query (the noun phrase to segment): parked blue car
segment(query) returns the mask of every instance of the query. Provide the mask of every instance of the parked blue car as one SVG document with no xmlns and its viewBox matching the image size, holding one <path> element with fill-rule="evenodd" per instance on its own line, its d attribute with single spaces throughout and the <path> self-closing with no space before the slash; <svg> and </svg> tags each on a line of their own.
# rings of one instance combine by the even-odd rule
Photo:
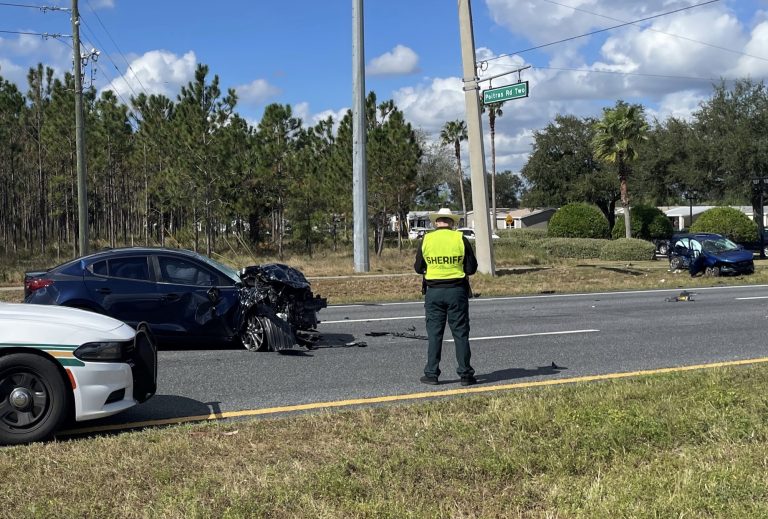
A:
<svg viewBox="0 0 768 519">
<path fill-rule="evenodd" d="M 25 303 L 69 306 L 105 314 L 134 326 L 141 322 L 148 323 L 159 342 L 214 343 L 240 341 L 248 350 L 266 350 L 279 351 L 299 345 L 308 346 L 316 339 L 317 312 L 328 305 L 326 299 L 313 295 L 310 284 L 300 271 L 286 265 L 276 263 L 250 266 L 238 271 L 193 251 L 162 248 L 122 248 L 106 250 L 73 260 L 48 270 L 25 273 Z"/>
<path fill-rule="evenodd" d="M 670 270 L 688 269 L 692 276 L 701 272 L 709 276 L 752 274 L 754 270 L 753 252 L 747 250 L 721 235 L 712 233 L 690 233 L 686 234 L 676 234 L 673 238 L 673 242 L 670 252 Z"/>
</svg>

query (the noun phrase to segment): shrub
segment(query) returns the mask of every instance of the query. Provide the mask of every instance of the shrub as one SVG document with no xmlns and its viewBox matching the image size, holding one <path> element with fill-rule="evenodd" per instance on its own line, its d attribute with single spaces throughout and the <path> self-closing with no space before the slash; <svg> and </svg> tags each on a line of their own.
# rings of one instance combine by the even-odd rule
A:
<svg viewBox="0 0 768 519">
<path fill-rule="evenodd" d="M 662 211 L 655 207 L 642 205 L 639 205 L 635 207 L 631 207 L 630 214 L 631 237 L 643 240 L 665 239 L 671 237 L 673 230 L 673 226 L 670 220 Z M 613 239 L 625 238 L 625 228 L 624 215 L 620 215 L 616 219 L 612 232 Z"/>
<path fill-rule="evenodd" d="M 501 239 L 508 238 L 527 240 L 539 240 L 547 237 L 547 229 L 543 228 L 529 227 L 531 228 L 513 229 L 500 229 L 497 233 Z"/>
<path fill-rule="evenodd" d="M 543 241 L 543 247 L 550 256 L 561 258 L 590 259 L 596 259 L 600 257 L 600 252 L 606 240 L 602 239 L 582 238 L 550 238 Z"/>
<path fill-rule="evenodd" d="M 584 203 L 572 203 L 565 205 L 555 212 L 548 225 L 548 233 L 550 237 L 573 238 L 609 238 L 610 230 L 608 220 L 596 206 Z"/>
<path fill-rule="evenodd" d="M 728 207 L 716 207 L 703 212 L 693 224 L 690 228 L 690 232 L 709 232 L 723 235 L 736 242 L 755 242 L 758 238 L 756 222 L 752 221 L 740 210 Z"/>
<path fill-rule="evenodd" d="M 600 259 L 604 260 L 627 261 L 643 261 L 655 259 L 655 245 L 648 241 L 632 238 L 620 238 L 605 243 L 601 249 L 600 254 Z M 632 218 L 632 212 L 629 217 Z"/>
</svg>

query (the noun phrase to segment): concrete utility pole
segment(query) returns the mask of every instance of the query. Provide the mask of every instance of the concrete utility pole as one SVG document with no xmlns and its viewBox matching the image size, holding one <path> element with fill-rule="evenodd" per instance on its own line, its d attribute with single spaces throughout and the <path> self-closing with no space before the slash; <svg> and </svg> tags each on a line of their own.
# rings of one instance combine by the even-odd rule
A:
<svg viewBox="0 0 768 519">
<path fill-rule="evenodd" d="M 494 259 L 490 231 L 490 217 L 488 209 L 488 199 L 483 141 L 482 134 L 480 103 L 478 93 L 479 89 L 476 64 L 470 0 L 458 0 L 459 16 L 463 70 L 463 79 L 465 95 L 465 109 L 468 133 L 470 161 L 472 194 L 476 240 L 476 254 L 478 262 L 478 272 L 495 275 Z"/>
<path fill-rule="evenodd" d="M 81 256 L 89 253 L 89 233 L 88 210 L 86 182 L 87 178 L 85 154 L 84 121 L 82 99 L 82 59 L 80 49 L 79 27 L 80 21 L 78 7 L 78 0 L 72 0 L 72 10 L 73 54 L 75 94 L 76 163 L 77 167 L 78 210 L 79 252 Z"/>
<path fill-rule="evenodd" d="M 354 266 L 355 272 L 369 272 L 367 216 L 366 126 L 365 105 L 365 79 L 363 13 L 363 0 L 352 0 L 353 38 L 353 100 L 352 115 L 353 137 L 353 198 Z"/>
</svg>

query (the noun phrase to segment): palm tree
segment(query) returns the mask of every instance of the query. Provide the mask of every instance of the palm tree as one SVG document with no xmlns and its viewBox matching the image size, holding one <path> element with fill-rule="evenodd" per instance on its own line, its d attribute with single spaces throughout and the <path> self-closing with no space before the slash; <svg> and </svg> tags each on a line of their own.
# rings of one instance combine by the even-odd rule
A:
<svg viewBox="0 0 768 519">
<path fill-rule="evenodd" d="M 493 229 L 497 230 L 498 228 L 496 216 L 496 187 L 495 185 L 496 169 L 495 136 L 495 126 L 496 118 L 503 116 L 502 108 L 504 101 L 492 103 L 482 105 L 482 112 L 488 112 L 491 141 L 492 168 L 491 183 L 491 192 Z"/>
<path fill-rule="evenodd" d="M 639 105 L 630 105 L 623 101 L 617 101 L 615 108 L 603 108 L 603 118 L 595 123 L 595 134 L 592 141 L 593 150 L 596 158 L 616 165 L 618 175 L 620 183 L 620 191 L 622 206 L 624 210 L 625 230 L 626 238 L 631 238 L 630 213 L 627 186 L 627 179 L 631 171 L 630 163 L 637 158 L 637 150 L 640 142 L 647 139 L 648 125 L 645 119 L 643 107 Z"/>
<path fill-rule="evenodd" d="M 461 193 L 462 207 L 462 212 L 465 223 L 466 221 L 466 203 L 463 182 L 463 172 L 461 164 L 461 141 L 465 141 L 468 137 L 466 123 L 460 120 L 446 122 L 440 134 L 441 140 L 444 145 L 449 145 L 453 143 L 456 160 L 459 179 L 459 189 Z"/>
</svg>

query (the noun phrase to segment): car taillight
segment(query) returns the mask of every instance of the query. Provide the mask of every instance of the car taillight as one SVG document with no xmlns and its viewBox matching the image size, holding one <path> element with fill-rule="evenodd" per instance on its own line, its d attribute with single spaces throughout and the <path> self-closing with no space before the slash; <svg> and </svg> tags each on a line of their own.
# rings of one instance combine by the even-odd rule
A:
<svg viewBox="0 0 768 519">
<path fill-rule="evenodd" d="M 42 288 L 44 288 L 54 284 L 54 281 L 50 279 L 40 278 L 26 280 L 25 287 L 28 293 L 34 292 Z"/>
</svg>

